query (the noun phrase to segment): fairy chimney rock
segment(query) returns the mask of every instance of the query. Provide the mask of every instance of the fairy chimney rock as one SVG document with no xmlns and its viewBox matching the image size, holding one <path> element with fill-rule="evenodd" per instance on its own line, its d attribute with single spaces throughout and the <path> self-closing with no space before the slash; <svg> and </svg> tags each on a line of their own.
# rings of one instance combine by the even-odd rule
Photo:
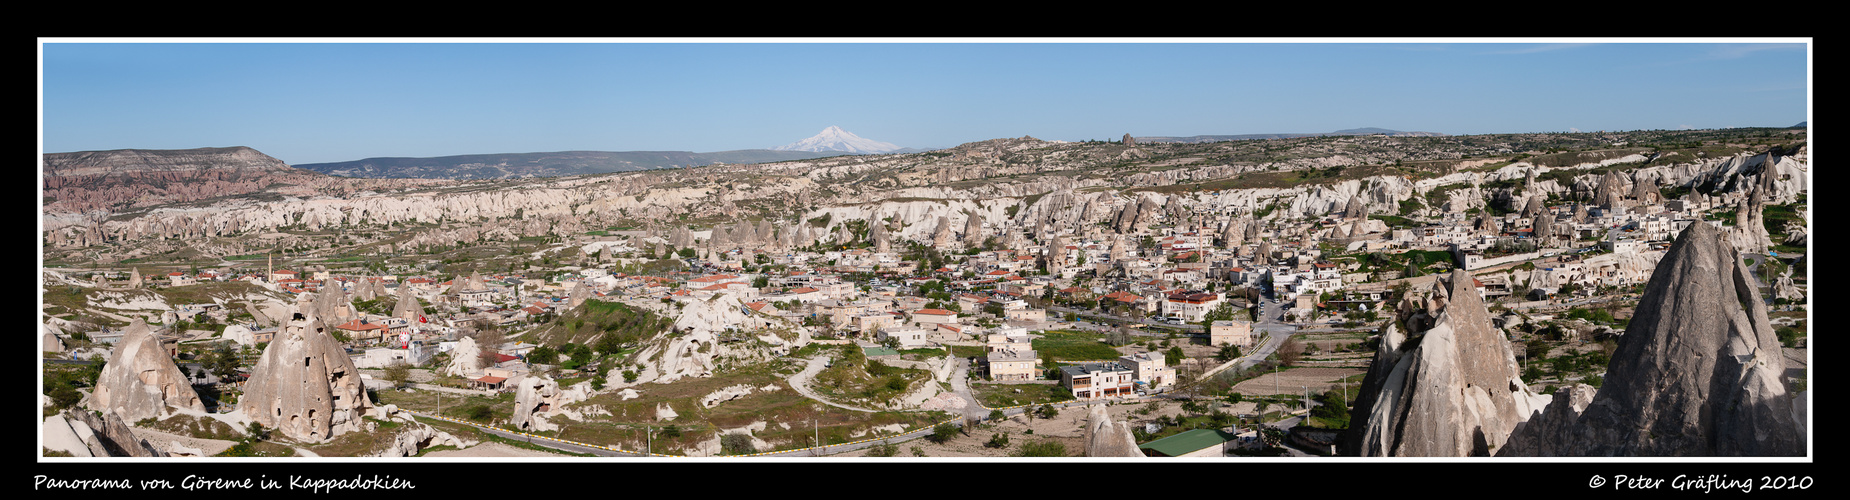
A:
<svg viewBox="0 0 1850 500">
<path fill-rule="evenodd" d="M 252 370 L 240 407 L 251 420 L 299 441 L 322 442 L 342 433 L 367 430 L 361 417 L 370 411 L 373 405 L 365 391 L 357 369 L 350 358 L 328 333 L 328 327 L 319 319 L 297 313 L 269 344 Z"/>
<path fill-rule="evenodd" d="M 144 321 L 136 319 L 127 329 L 113 350 L 112 354 L 99 375 L 96 386 L 88 401 L 91 409 L 116 413 L 127 421 L 138 421 L 145 418 L 158 418 L 171 413 L 171 407 L 188 409 L 203 412 L 205 408 L 197 393 L 192 389 L 190 380 L 175 363 Z"/>
<path fill-rule="evenodd" d="M 1577 415 L 1570 406 L 1552 405 L 1538 415 L 1542 424 L 1521 427 L 1501 456 L 1799 456 L 1807 453 L 1805 432 L 1785 376 L 1784 358 L 1754 278 L 1746 270 L 1739 253 L 1711 224 L 1695 223 L 1681 233 L 1658 264 L 1613 355 L 1601 387 Z"/>
</svg>

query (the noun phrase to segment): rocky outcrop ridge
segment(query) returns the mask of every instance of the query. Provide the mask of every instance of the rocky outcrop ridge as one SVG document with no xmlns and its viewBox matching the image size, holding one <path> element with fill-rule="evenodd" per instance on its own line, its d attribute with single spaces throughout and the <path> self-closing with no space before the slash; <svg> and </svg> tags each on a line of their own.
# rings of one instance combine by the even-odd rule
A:
<svg viewBox="0 0 1850 500">
<path fill-rule="evenodd" d="M 1356 406 L 1357 417 L 1344 443 L 1346 454 L 1364 456 L 1443 457 L 1488 456 L 1502 444 L 1515 425 L 1548 401 L 1546 397 L 1531 393 L 1520 379 L 1518 367 L 1508 341 L 1491 324 L 1485 307 L 1476 294 L 1470 273 L 1457 269 L 1420 310 L 1432 315 L 1429 328 L 1402 342 L 1394 331 L 1384 335 Z M 1427 321 L 1409 318 L 1409 329 L 1428 325 Z"/>
<path fill-rule="evenodd" d="M 1500 456 L 1794 456 L 1806 453 L 1804 434 L 1788 390 L 1782 354 L 1753 278 L 1746 271 L 1739 255 L 1710 224 L 1698 223 L 1686 227 L 1658 265 L 1614 354 L 1601 388 L 1584 404 L 1555 404 L 1540 412 L 1538 424 L 1519 428 Z"/>
<path fill-rule="evenodd" d="M 136 421 L 146 418 L 157 418 L 170 413 L 169 406 L 204 411 L 204 406 L 187 377 L 169 356 L 167 351 L 143 321 L 136 319 L 127 329 L 100 374 L 95 390 L 89 398 L 88 407 L 108 413 L 120 414 L 124 419 Z"/>
<path fill-rule="evenodd" d="M 367 430 L 361 417 L 374 406 L 365 392 L 357 369 L 350 358 L 328 333 L 329 328 L 319 318 L 305 317 L 298 313 L 276 336 L 255 365 L 240 403 L 240 409 L 252 420 L 296 440 L 315 442 L 325 441 L 341 433 Z"/>
<path fill-rule="evenodd" d="M 70 425 L 81 438 L 93 457 L 160 457 L 166 456 L 147 441 L 135 435 L 132 429 L 117 412 L 105 412 L 101 418 L 90 412 L 77 411 L 65 413 L 75 420 Z"/>
<path fill-rule="evenodd" d="M 226 196 L 261 192 L 277 184 L 291 184 L 289 191 L 302 195 L 315 194 L 339 195 L 372 189 L 447 183 L 451 181 L 339 179 L 310 171 L 292 168 L 281 161 L 250 148 L 234 147 L 169 150 L 131 149 L 43 154 L 46 198 L 55 201 L 47 205 L 48 210 L 77 213 L 100 209 L 119 209 L 194 201 Z"/>
<path fill-rule="evenodd" d="M 407 419 L 405 422 L 406 428 L 397 434 L 391 446 L 372 456 L 391 458 L 414 456 L 422 449 L 434 446 L 446 445 L 458 448 L 464 448 L 478 444 L 480 442 L 469 440 L 464 440 L 446 432 L 438 430 L 428 425 Z"/>
</svg>

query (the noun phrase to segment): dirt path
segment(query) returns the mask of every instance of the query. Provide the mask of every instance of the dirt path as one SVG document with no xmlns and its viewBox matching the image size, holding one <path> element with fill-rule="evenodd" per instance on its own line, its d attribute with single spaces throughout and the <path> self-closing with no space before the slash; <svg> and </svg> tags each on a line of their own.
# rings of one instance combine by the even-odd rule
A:
<svg viewBox="0 0 1850 500">
<path fill-rule="evenodd" d="M 850 410 L 873 413 L 877 411 L 844 405 L 832 402 L 811 391 L 809 387 L 809 380 L 825 368 L 825 364 L 829 358 L 825 356 L 819 355 L 808 359 L 808 367 L 788 379 L 789 385 L 798 392 L 806 397 L 828 405 Z"/>
</svg>

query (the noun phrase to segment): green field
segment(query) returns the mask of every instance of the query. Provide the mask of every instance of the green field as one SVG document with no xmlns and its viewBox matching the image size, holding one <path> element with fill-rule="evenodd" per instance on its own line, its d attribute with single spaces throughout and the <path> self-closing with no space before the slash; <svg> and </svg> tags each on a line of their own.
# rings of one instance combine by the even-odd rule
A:
<svg viewBox="0 0 1850 500">
<path fill-rule="evenodd" d="M 1067 330 L 1049 330 L 1044 333 L 1044 337 L 1032 340 L 1032 347 L 1045 359 L 1070 362 L 1075 361 L 1094 361 L 1113 360 L 1122 355 L 1115 349 L 1099 340 L 1104 335 L 1099 333 Z"/>
</svg>

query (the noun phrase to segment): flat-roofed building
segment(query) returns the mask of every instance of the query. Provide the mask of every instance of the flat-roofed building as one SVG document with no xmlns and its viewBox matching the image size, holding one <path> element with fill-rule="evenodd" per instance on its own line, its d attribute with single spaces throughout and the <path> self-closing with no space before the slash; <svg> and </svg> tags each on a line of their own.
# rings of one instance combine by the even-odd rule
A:
<svg viewBox="0 0 1850 500">
<path fill-rule="evenodd" d="M 882 341 L 888 338 L 895 338 L 902 349 L 922 347 L 928 344 L 927 338 L 928 330 L 921 328 L 888 326 L 880 328 L 877 338 Z"/>
<path fill-rule="evenodd" d="M 1002 381 L 1026 381 L 1035 379 L 1039 370 L 1035 369 L 1039 363 L 1038 354 L 1033 349 L 1022 349 L 1006 348 L 987 352 L 984 357 L 980 358 L 985 372 L 991 380 Z"/>
<path fill-rule="evenodd" d="M 1046 321 L 1046 309 L 1030 309 L 1005 309 L 1004 314 L 1006 321 L 1039 322 Z"/>
<path fill-rule="evenodd" d="M 941 309 L 920 309 L 912 313 L 912 321 L 923 327 L 935 327 L 936 324 L 947 323 L 957 323 L 957 312 Z"/>
<path fill-rule="evenodd" d="M 1171 318 L 1178 318 L 1188 322 L 1201 322 L 1207 314 L 1220 305 L 1222 298 L 1218 293 L 1205 292 L 1183 291 L 1168 295 L 1162 306 L 1163 316 Z"/>
<path fill-rule="evenodd" d="M 1086 363 L 1075 365 L 1065 365 L 1060 367 L 1062 386 L 1069 388 L 1076 399 L 1085 400 L 1112 397 L 1128 396 L 1134 394 L 1135 373 L 1132 369 L 1117 362 L 1103 362 L 1101 363 Z"/>
<path fill-rule="evenodd" d="M 1243 348 L 1250 347 L 1253 340 L 1252 326 L 1250 322 L 1238 320 L 1217 320 L 1210 324 L 1209 335 L 1209 342 L 1210 346 L 1218 347 L 1228 345 L 1235 345 Z"/>
<path fill-rule="evenodd" d="M 1152 352 L 1144 352 L 1123 356 L 1118 359 L 1119 364 L 1127 367 L 1133 372 L 1134 382 L 1141 382 L 1153 389 L 1169 387 L 1176 383 L 1176 369 L 1172 367 L 1165 367 L 1166 360 L 1163 354 Z"/>
</svg>

